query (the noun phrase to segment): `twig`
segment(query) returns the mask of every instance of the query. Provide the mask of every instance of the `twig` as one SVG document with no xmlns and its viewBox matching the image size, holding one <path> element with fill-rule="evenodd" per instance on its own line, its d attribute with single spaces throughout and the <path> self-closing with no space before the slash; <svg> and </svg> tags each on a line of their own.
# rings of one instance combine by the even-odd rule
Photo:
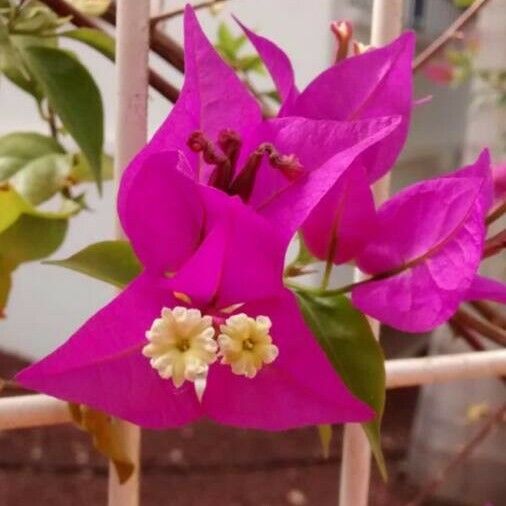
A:
<svg viewBox="0 0 506 506">
<path fill-rule="evenodd" d="M 495 426 L 503 421 L 506 415 L 506 404 L 504 404 L 488 418 L 481 428 L 460 450 L 440 472 L 435 478 L 431 480 L 422 488 L 417 496 L 414 500 L 409 502 L 406 506 L 421 506 L 425 500 L 434 494 L 460 464 L 465 461 L 490 433 Z"/>
<path fill-rule="evenodd" d="M 184 12 L 184 8 L 181 8 L 166 12 L 156 16 L 154 16 L 150 19 L 150 23 L 152 27 L 153 27 L 160 22 L 182 15 Z M 208 0 L 195 4 L 192 6 L 194 10 L 197 10 L 210 7 L 217 6 L 226 2 L 228 0 Z"/>
<path fill-rule="evenodd" d="M 486 348 L 480 341 L 478 337 L 471 331 L 457 320 L 451 318 L 448 323 L 454 334 L 454 336 L 463 338 L 473 350 L 478 351 L 484 351 Z"/>
<path fill-rule="evenodd" d="M 419 70 L 425 63 L 442 50 L 457 33 L 476 16 L 480 9 L 486 5 L 489 0 L 475 0 L 452 24 L 423 51 L 416 57 L 413 63 L 413 71 Z"/>
<path fill-rule="evenodd" d="M 179 71 L 184 73 L 184 53 L 181 45 L 166 34 L 155 28 L 151 29 L 150 47 L 153 51 Z M 104 20 L 113 26 L 116 26 L 116 7 L 115 2 L 112 2 L 108 9 L 102 16 Z"/>
<path fill-rule="evenodd" d="M 506 317 L 494 308 L 490 303 L 483 301 L 473 301 L 469 304 L 486 319 L 493 323 L 501 328 L 506 329 Z"/>
<path fill-rule="evenodd" d="M 484 351 L 487 349 L 480 340 L 478 336 L 473 332 L 458 322 L 451 318 L 448 323 L 453 332 L 456 337 L 460 337 L 464 339 L 470 347 L 476 351 Z M 501 377 L 497 379 L 501 380 L 504 386 L 506 386 L 506 377 Z"/>
<path fill-rule="evenodd" d="M 506 230 L 502 230 L 502 231 L 496 234 L 490 238 L 486 240 L 483 251 L 482 258 L 487 258 L 497 254 L 501 251 L 506 248 Z"/>
<path fill-rule="evenodd" d="M 461 308 L 456 313 L 453 318 L 456 321 L 461 325 L 474 330 L 483 336 L 502 346 L 506 346 L 506 331 L 487 321 L 478 318 Z"/>
<path fill-rule="evenodd" d="M 56 119 L 54 111 L 50 105 L 48 105 L 48 123 L 51 135 L 52 136 L 54 140 L 58 141 L 58 129 L 56 125 Z"/>
<path fill-rule="evenodd" d="M 486 224 L 489 225 L 498 219 L 504 214 L 506 213 L 506 201 L 505 201 L 491 212 L 487 217 L 485 221 Z"/>
<path fill-rule="evenodd" d="M 42 0 L 48 7 L 61 17 L 72 16 L 71 22 L 78 27 L 92 28 L 99 31 L 104 32 L 101 26 L 93 20 L 84 15 L 76 9 L 62 0 Z M 149 84 L 163 96 L 173 103 L 176 101 L 179 95 L 179 90 L 167 81 L 159 74 L 155 71 L 149 68 Z"/>
</svg>

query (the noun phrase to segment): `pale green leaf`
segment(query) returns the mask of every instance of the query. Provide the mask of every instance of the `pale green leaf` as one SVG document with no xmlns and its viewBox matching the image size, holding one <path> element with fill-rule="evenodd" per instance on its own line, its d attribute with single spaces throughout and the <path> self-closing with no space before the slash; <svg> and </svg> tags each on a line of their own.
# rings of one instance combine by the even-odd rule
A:
<svg viewBox="0 0 506 506">
<path fill-rule="evenodd" d="M 34 132 L 15 132 L 0 137 L 0 158 L 4 156 L 10 156 L 26 160 L 30 160 L 51 153 L 63 153 L 64 150 L 60 144 L 51 137 Z"/>
<path fill-rule="evenodd" d="M 6 26 L 0 17 L 0 72 L 4 74 L 11 82 L 21 89 L 34 97 L 37 102 L 41 102 L 43 95 L 42 90 L 24 63 L 22 56 L 17 47 L 13 44 L 13 40 L 10 36 Z"/>
<path fill-rule="evenodd" d="M 21 196 L 33 205 L 37 205 L 48 200 L 68 185 L 68 179 L 71 173 L 72 161 L 71 155 L 65 154 L 57 154 L 53 153 L 38 158 L 29 162 L 20 169 L 10 180 L 11 185 L 16 189 Z"/>
<path fill-rule="evenodd" d="M 73 165 L 71 169 L 71 177 L 77 182 L 88 182 L 94 180 L 94 175 L 86 158 L 80 152 L 73 155 Z M 113 159 L 110 155 L 104 153 L 102 156 L 102 163 L 101 167 L 102 171 L 101 177 L 102 181 L 111 180 L 113 177 L 114 170 Z"/>
<path fill-rule="evenodd" d="M 90 28 L 79 28 L 60 33 L 60 36 L 76 40 L 85 44 L 91 47 L 99 52 L 107 58 L 113 61 L 115 60 L 115 42 L 114 38 L 104 32 Z"/>
<path fill-rule="evenodd" d="M 380 346 L 374 336 L 366 317 L 360 312 L 354 308 L 348 298 L 343 295 L 336 295 L 332 297 L 320 297 L 300 291 L 296 293 L 299 304 L 305 319 L 335 369 L 353 394 L 373 408 L 377 415 L 375 420 L 363 425 L 381 474 L 386 479 L 387 473 L 380 442 L 380 426 L 385 404 L 385 378 L 384 357 Z"/>
<path fill-rule="evenodd" d="M 56 260 L 45 262 L 46 264 L 61 266 L 109 283 L 121 288 L 125 286 L 137 276 L 141 271 L 141 265 L 135 255 L 130 245 L 127 241 L 105 241 L 93 244 L 64 260 Z"/>
<path fill-rule="evenodd" d="M 64 151 L 60 144 L 52 138 L 33 132 L 14 132 L 0 137 L 0 182 L 6 181 L 25 165 L 30 161 L 48 154 L 55 153 L 63 153 Z"/>
<path fill-rule="evenodd" d="M 93 171 L 99 190 L 101 186 L 101 163 L 103 140 L 103 107 L 100 92 L 92 76 L 85 67 L 66 51 L 55 48 L 41 47 L 29 47 L 24 51 L 31 70 L 41 84 L 49 100 L 51 106 L 58 115 L 67 130 L 77 143 L 86 157 Z"/>
<path fill-rule="evenodd" d="M 70 4 L 83 13 L 89 16 L 99 16 L 106 12 L 112 0 L 65 0 Z"/>
</svg>

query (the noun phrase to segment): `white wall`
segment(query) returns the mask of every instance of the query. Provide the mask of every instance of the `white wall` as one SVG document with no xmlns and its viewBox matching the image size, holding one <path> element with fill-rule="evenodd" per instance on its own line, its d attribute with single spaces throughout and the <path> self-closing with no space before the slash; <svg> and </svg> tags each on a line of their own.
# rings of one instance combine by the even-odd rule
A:
<svg viewBox="0 0 506 506">
<path fill-rule="evenodd" d="M 95 311 L 112 297 L 113 291 L 108 286 L 72 272 L 36 263 L 20 267 L 14 276 L 14 287 L 7 310 L 7 319 L 0 322 L 0 348 L 31 358 L 36 358 L 48 352 L 64 340 Z M 237 0 L 229 2 L 220 17 L 225 19 L 232 10 L 244 22 L 262 33 L 274 38 L 292 56 L 297 72 L 299 84 L 307 83 L 313 75 L 325 67 L 329 57 L 331 39 L 329 35 L 330 0 Z M 102 201 L 98 199 L 93 188 L 89 189 L 89 201 L 94 213 L 83 213 L 72 221 L 69 233 L 64 245 L 54 257 L 62 258 L 93 242 L 109 238 L 113 235 L 113 217 L 114 209 L 112 189 L 108 184 Z M 0 84 L 0 134 L 17 130 L 35 130 L 43 132 L 45 127 L 37 118 L 37 113 L 31 99 L 11 86 L 3 78 Z M 103 92 L 106 114 L 106 134 L 108 146 L 112 147 L 114 127 L 114 73 L 112 65 L 101 56 L 80 48 L 79 53 L 84 61 L 92 70 Z M 149 103 L 149 126 L 152 133 L 170 110 L 168 102 L 152 91 Z M 207 13 L 202 16 L 207 34 L 213 36 L 217 23 Z M 170 22 L 166 28 L 180 39 L 181 33 L 181 18 Z M 159 68 L 170 77 L 178 75 Z M 176 2 L 170 1 L 170 7 L 176 6 Z"/>
</svg>

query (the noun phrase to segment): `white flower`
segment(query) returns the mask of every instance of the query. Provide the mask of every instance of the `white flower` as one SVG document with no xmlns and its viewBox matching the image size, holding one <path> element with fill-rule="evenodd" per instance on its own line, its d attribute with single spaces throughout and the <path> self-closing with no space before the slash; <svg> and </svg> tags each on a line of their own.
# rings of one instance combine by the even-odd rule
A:
<svg viewBox="0 0 506 506">
<path fill-rule="evenodd" d="M 219 354 L 222 358 L 221 363 L 231 365 L 233 373 L 251 378 L 255 377 L 258 371 L 266 364 L 272 363 L 277 357 L 279 353 L 278 347 L 272 344 L 272 339 L 269 333 L 272 324 L 270 319 L 265 316 L 258 316 L 254 319 L 242 313 L 229 317 L 220 328 L 220 334 L 218 340 L 220 350 Z"/>
<path fill-rule="evenodd" d="M 149 343 L 142 350 L 143 355 L 149 358 L 151 366 L 158 371 L 161 378 L 171 379 L 176 387 L 180 387 L 186 380 L 193 382 L 199 377 L 207 373 L 209 365 L 216 361 L 218 347 L 214 338 L 215 332 L 211 316 L 203 316 L 199 310 L 176 307 L 172 309 L 163 308 L 161 312 L 161 318 L 156 319 L 146 334 Z"/>
</svg>

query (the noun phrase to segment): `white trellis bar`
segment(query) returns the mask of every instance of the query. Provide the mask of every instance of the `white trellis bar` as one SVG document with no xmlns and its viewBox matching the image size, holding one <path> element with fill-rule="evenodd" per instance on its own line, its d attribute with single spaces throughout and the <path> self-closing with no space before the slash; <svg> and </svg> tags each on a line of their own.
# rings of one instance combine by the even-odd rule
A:
<svg viewBox="0 0 506 506">
<path fill-rule="evenodd" d="M 117 61 L 116 71 L 118 104 L 116 121 L 115 180 L 119 181 L 124 168 L 146 142 L 147 132 L 147 108 L 150 0 L 118 0 L 117 5 L 116 51 Z M 140 460 L 140 445 L 141 433 L 139 428 L 127 422 L 119 422 L 118 429 L 121 434 L 126 454 L 135 465 L 135 472 L 125 484 L 120 484 L 117 474 L 112 463 L 109 464 L 108 506 L 137 506 L 139 502 Z M 118 223 L 117 228 L 117 236 L 121 238 L 122 234 Z"/>
<path fill-rule="evenodd" d="M 116 181 L 121 175 L 121 171 L 144 143 L 146 138 L 147 94 L 148 87 L 147 68 L 149 45 L 149 0 L 119 0 L 117 4 L 118 10 L 117 35 L 117 64 L 118 102 L 116 144 Z M 398 388 L 440 382 L 506 376 L 506 349 L 429 357 L 386 361 L 387 388 Z M 33 394 L 0 399 L 0 431 L 64 424 L 72 421 L 67 403 L 45 395 Z M 360 425 L 350 424 L 345 429 L 340 495 L 340 506 L 367 506 L 371 452 Z M 120 485 L 114 470 L 110 465 L 108 497 L 108 506 L 139 506 L 139 467 L 140 429 L 123 421 L 120 426 L 129 456 L 136 465 L 137 473 L 124 485 Z M 401 33 L 402 23 L 403 0 L 374 0 L 371 41 L 373 46 L 382 46 Z M 387 176 L 374 186 L 376 201 L 381 202 L 388 198 L 390 181 Z M 122 235 L 118 227 L 118 236 Z"/>
<path fill-rule="evenodd" d="M 386 361 L 387 388 L 392 389 L 432 383 L 438 383 L 461 380 L 506 376 L 506 350 L 490 350 L 492 351 L 474 352 L 418 358 L 390 360 Z M 43 394 L 34 394 L 0 399 L 0 430 L 10 430 L 63 424 L 71 421 L 70 412 L 66 403 Z"/>
<path fill-rule="evenodd" d="M 368 442 L 360 424 L 349 424 L 345 426 L 344 432 L 342 462 L 340 482 L 339 506 L 366 506 L 368 502 L 371 454 Z M 372 46 L 377 47 L 382 46 L 390 42 L 402 32 L 402 25 L 404 0 L 374 0 L 371 25 L 371 35 L 370 42 Z M 377 206 L 389 198 L 390 187 L 390 174 L 388 174 L 374 185 L 373 190 Z M 371 321 L 372 327 L 378 339 L 380 327 L 378 321 Z M 361 273 L 357 270 L 355 274 L 356 279 L 361 279 Z"/>
</svg>

